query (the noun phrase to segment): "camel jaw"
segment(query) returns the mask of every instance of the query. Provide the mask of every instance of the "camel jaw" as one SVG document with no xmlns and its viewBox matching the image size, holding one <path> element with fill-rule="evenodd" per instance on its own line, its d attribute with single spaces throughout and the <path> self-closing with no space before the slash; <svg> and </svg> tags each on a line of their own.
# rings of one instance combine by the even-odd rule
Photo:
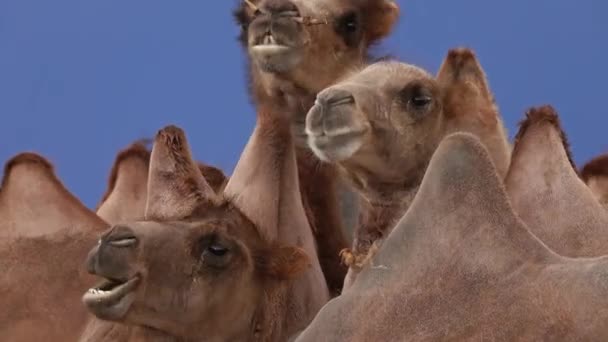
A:
<svg viewBox="0 0 608 342">
<path fill-rule="evenodd" d="M 83 296 L 82 300 L 86 307 L 96 316 L 101 319 L 115 321 L 122 319 L 126 314 L 130 308 L 135 298 L 135 291 L 140 281 L 139 275 L 123 282 L 112 280 L 107 280 L 103 282 L 95 287 L 89 289 Z"/>
<path fill-rule="evenodd" d="M 352 157 L 356 152 L 360 150 L 363 145 L 365 131 L 345 131 L 335 135 L 308 135 L 308 144 L 317 157 L 326 162 L 334 163 L 346 160 Z"/>
</svg>

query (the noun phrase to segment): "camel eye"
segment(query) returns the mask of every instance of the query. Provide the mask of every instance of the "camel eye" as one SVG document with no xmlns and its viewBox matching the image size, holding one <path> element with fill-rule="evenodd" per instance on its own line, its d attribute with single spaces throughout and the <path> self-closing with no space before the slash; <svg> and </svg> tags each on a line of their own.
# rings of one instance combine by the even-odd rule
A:
<svg viewBox="0 0 608 342">
<path fill-rule="evenodd" d="M 418 95 L 416 96 L 415 96 L 410 100 L 412 105 L 416 108 L 423 108 L 427 106 L 431 103 L 432 99 L 430 96 L 424 95 Z"/>
<path fill-rule="evenodd" d="M 223 244 L 215 239 L 211 240 L 208 240 L 203 243 L 202 250 L 200 257 L 204 265 L 214 268 L 224 268 L 229 262 L 231 258 L 231 254 L 229 249 Z"/>
<path fill-rule="evenodd" d="M 358 20 L 357 15 L 353 12 L 352 12 L 343 16 L 340 21 L 340 27 L 342 32 L 351 34 L 356 32 L 358 28 Z"/>
<path fill-rule="evenodd" d="M 222 246 L 218 245 L 210 245 L 207 249 L 209 253 L 214 254 L 212 255 L 220 257 L 225 255 L 228 251 L 228 249 Z"/>
<path fill-rule="evenodd" d="M 356 46 L 360 40 L 362 36 L 359 23 L 360 22 L 359 17 L 356 12 L 350 12 L 340 17 L 339 17 L 335 24 L 335 30 L 343 39 L 347 46 Z"/>
</svg>

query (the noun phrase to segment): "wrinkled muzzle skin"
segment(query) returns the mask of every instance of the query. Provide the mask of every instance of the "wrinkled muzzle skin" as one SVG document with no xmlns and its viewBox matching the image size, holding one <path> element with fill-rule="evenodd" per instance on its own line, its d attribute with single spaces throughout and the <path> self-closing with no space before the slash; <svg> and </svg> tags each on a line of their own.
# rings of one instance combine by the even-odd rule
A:
<svg viewBox="0 0 608 342">
<path fill-rule="evenodd" d="M 290 71 L 298 65 L 303 58 L 307 33 L 302 25 L 295 19 L 300 16 L 300 10 L 292 2 L 284 1 L 274 5 L 264 5 L 262 12 L 256 15 L 249 26 L 248 31 L 248 49 L 250 56 L 260 70 L 270 73 L 282 73 Z"/>
<path fill-rule="evenodd" d="M 86 262 L 89 272 L 103 278 L 99 284 L 85 292 L 83 300 L 89 311 L 100 319 L 124 323 L 128 325 L 150 327 L 176 337 L 187 338 L 204 330 L 209 337 L 216 336 L 226 337 L 237 332 L 246 332 L 260 295 L 255 291 L 256 280 L 252 279 L 253 269 L 250 263 L 251 258 L 240 249 L 237 242 L 222 238 L 223 244 L 229 248 L 231 254 L 224 268 L 211 267 L 202 265 L 198 243 L 201 230 L 196 223 L 177 222 L 173 223 L 138 222 L 114 226 L 101 237 L 98 245 L 91 250 Z M 238 288 L 238 295 L 233 294 Z M 230 322 L 229 326 L 222 322 Z"/>
</svg>

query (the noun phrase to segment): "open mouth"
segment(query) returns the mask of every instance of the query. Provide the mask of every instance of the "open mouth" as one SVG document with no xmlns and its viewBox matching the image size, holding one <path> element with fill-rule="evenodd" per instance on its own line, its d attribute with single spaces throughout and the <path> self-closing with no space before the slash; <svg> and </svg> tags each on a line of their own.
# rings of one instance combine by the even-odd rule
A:
<svg viewBox="0 0 608 342">
<path fill-rule="evenodd" d="M 83 302 L 94 314 L 100 318 L 110 320 L 115 320 L 124 316 L 132 304 L 134 297 L 134 291 L 139 283 L 139 276 L 136 276 L 124 282 L 113 280 L 106 280 L 95 287 L 89 289 L 83 296 Z"/>
<path fill-rule="evenodd" d="M 289 46 L 281 44 L 274 38 L 272 34 L 266 34 L 260 42 L 252 47 L 253 50 L 259 52 L 272 53 L 283 52 L 289 50 L 290 48 Z"/>
</svg>

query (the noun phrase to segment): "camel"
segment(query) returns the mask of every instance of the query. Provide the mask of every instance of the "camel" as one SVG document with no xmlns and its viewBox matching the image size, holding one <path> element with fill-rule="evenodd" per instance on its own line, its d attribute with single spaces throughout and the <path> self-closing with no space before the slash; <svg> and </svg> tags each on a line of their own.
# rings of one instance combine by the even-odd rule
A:
<svg viewBox="0 0 608 342">
<path fill-rule="evenodd" d="M 2 271 L 0 282 L 0 339 L 4 341 L 76 341 L 87 319 L 86 309 L 80 302 L 82 291 L 94 284 L 94 278 L 86 273 L 83 263 L 88 252 L 108 225 L 68 192 L 56 176 L 52 165 L 42 157 L 33 153 L 21 153 L 6 163 L 0 193 L 0 267 Z"/>
<path fill-rule="evenodd" d="M 312 106 L 316 94 L 348 73 L 364 65 L 369 59 L 369 47 L 389 34 L 399 15 L 399 9 L 394 0 L 362 0 L 346 2 L 339 0 L 244 0 L 235 11 L 236 22 L 241 28 L 240 40 L 249 58 L 250 91 L 258 113 L 290 118 L 296 141 L 299 180 L 308 219 L 313 230 L 322 267 L 332 293 L 337 294 L 341 290 L 346 268 L 340 262 L 339 251 L 350 245 L 345 237 L 341 209 L 346 217 L 346 222 L 352 222 L 351 216 L 357 215 L 349 210 L 358 208 L 352 205 L 354 193 L 339 180 L 338 175 L 333 167 L 319 161 L 306 146 L 304 130 L 305 115 Z"/>
<path fill-rule="evenodd" d="M 326 304 L 311 324 L 297 337 L 296 342 L 319 341 L 550 341 L 556 340 L 604 341 L 608 338 L 608 258 L 576 259 L 563 257 L 555 253 L 534 236 L 517 216 L 510 205 L 504 186 L 490 155 L 477 137 L 469 133 L 454 133 L 443 140 L 432 157 L 419 190 L 410 208 L 364 267 L 352 286 Z"/>
<path fill-rule="evenodd" d="M 432 154 L 442 138 L 453 132 L 464 131 L 476 134 L 488 148 L 502 178 L 507 173 L 510 157 L 510 148 L 504 127 L 484 73 L 473 52 L 469 49 L 460 48 L 450 50 L 435 79 L 425 71 L 412 65 L 389 60 L 373 64 L 319 93 L 315 104 L 308 114 L 306 120 L 306 130 L 310 147 L 318 157 L 337 166 L 343 177 L 355 187 L 362 197 L 361 206 L 360 226 L 356 230 L 353 251 L 346 250 L 343 254 L 345 261 L 350 267 L 344 287 L 349 285 L 374 242 L 386 235 L 411 204 Z"/>
<path fill-rule="evenodd" d="M 607 255 L 608 251 L 608 213 L 578 175 L 572 159 L 567 138 L 556 112 L 550 105 L 528 110 L 516 137 L 510 169 L 505 182 L 510 199 L 516 212 L 530 228 L 532 232 L 552 249 L 562 255 L 574 257 Z"/>
<path fill-rule="evenodd" d="M 291 133 L 288 121 L 282 124 L 283 130 L 274 130 L 278 125 L 261 117 L 223 194 L 216 194 L 202 176 L 193 160 L 184 132 L 175 126 L 169 126 L 158 132 L 151 156 L 145 221 L 118 224 L 109 229 L 91 251 L 87 260 L 88 271 L 106 279 L 99 285 L 88 290 L 82 298 L 88 309 L 99 318 L 138 327 L 137 336 L 145 335 L 150 339 L 281 341 L 306 326 L 330 296 L 314 248 L 314 240 L 304 212 L 299 193 L 294 147 L 290 142 Z"/>
<path fill-rule="evenodd" d="M 606 207 L 608 207 L 608 154 L 604 154 L 594 158 L 584 165 L 581 172 L 581 177 L 591 190 L 599 201 Z"/>
</svg>

